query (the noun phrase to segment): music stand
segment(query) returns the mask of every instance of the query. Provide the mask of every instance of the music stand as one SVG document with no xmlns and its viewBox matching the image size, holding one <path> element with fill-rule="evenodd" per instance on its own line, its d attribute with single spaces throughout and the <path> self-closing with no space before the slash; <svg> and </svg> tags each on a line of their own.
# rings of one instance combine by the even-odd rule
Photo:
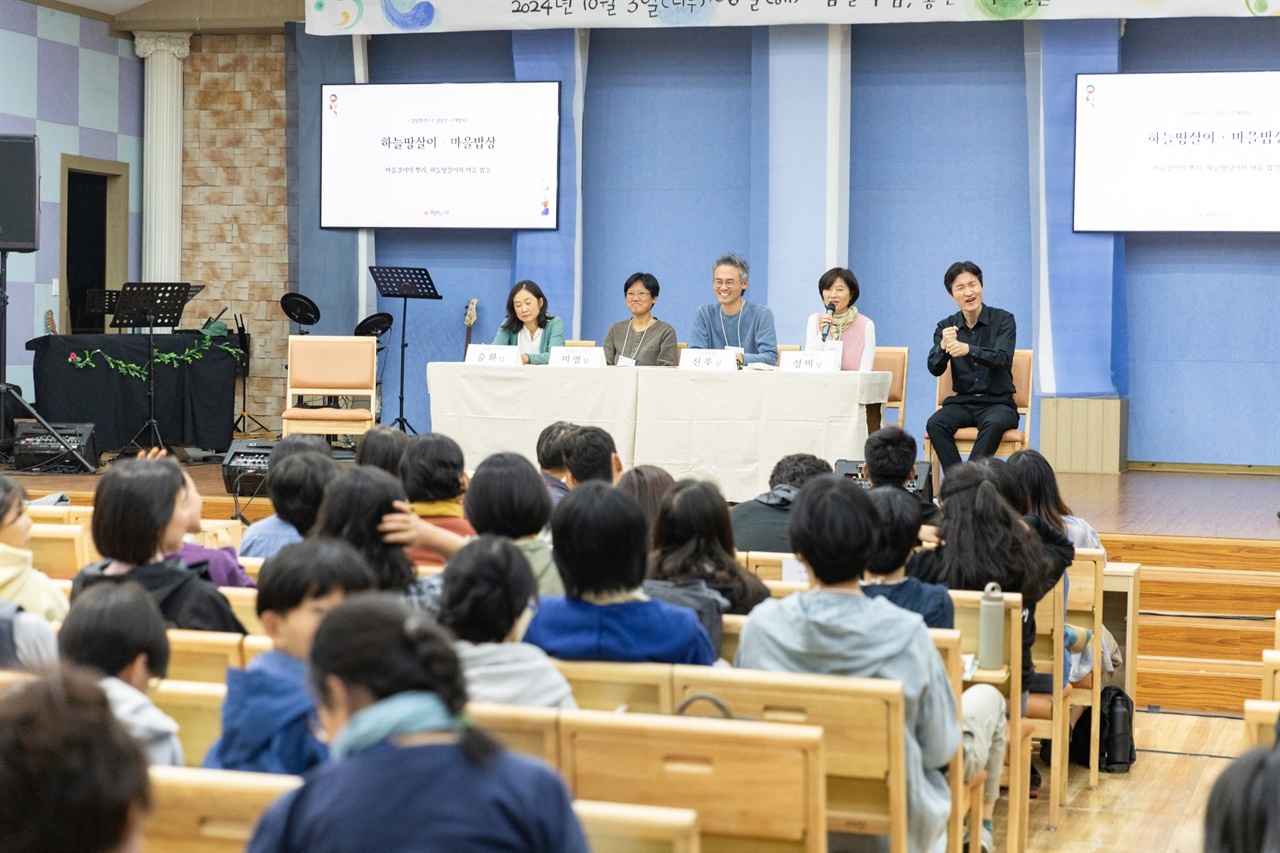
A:
<svg viewBox="0 0 1280 853">
<path fill-rule="evenodd" d="M 407 344 L 406 337 L 407 302 L 410 298 L 439 300 L 443 298 L 437 291 L 427 268 L 386 267 L 372 266 L 368 269 L 382 297 L 402 298 L 400 378 L 399 395 L 399 416 L 389 425 L 415 435 L 416 431 L 404 416 L 404 382 Z"/>
<path fill-rule="evenodd" d="M 91 289 L 87 291 L 86 312 L 96 314 L 114 314 L 120 292 L 115 290 L 97 289 Z"/>
<path fill-rule="evenodd" d="M 233 313 L 233 318 L 236 325 L 236 332 L 240 348 L 244 354 L 243 361 L 237 363 L 237 372 L 242 381 L 242 402 L 240 415 L 233 423 L 233 432 L 239 432 L 248 433 L 260 431 L 270 432 L 269 428 L 247 412 L 247 384 L 250 373 L 250 343 L 243 315 Z M 257 430 L 249 429 L 249 423 L 256 424 Z M 238 505 L 237 501 L 237 515 L 232 518 L 239 516 Z"/>
<path fill-rule="evenodd" d="M 127 282 L 123 285 L 111 324 L 115 328 L 139 329 L 145 326 L 148 331 L 148 420 L 125 446 L 115 458 L 119 459 L 131 447 L 143 448 L 138 439 L 145 433 L 149 433 L 149 447 L 166 447 L 155 419 L 155 357 L 154 326 L 176 327 L 180 322 L 183 309 L 191 294 L 190 285 L 186 283 Z"/>
</svg>

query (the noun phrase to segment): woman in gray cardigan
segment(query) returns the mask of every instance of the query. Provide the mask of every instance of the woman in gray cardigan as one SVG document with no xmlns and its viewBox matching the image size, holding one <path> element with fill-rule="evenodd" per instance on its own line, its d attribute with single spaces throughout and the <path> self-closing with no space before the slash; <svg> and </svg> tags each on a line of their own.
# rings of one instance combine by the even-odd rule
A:
<svg viewBox="0 0 1280 853">
<path fill-rule="evenodd" d="M 641 366 L 674 366 L 677 362 L 678 351 L 676 331 L 671 325 L 661 321 L 651 314 L 659 294 L 659 283 L 652 274 L 637 272 L 629 277 L 624 285 L 624 293 L 632 318 L 611 325 L 605 337 L 604 346 L 606 362 L 610 365 Z"/>
</svg>

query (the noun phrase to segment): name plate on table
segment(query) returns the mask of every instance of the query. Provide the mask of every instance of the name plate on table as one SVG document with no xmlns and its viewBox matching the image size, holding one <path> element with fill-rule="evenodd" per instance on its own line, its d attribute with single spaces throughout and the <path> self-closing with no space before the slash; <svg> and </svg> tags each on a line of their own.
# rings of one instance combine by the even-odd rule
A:
<svg viewBox="0 0 1280 853">
<path fill-rule="evenodd" d="M 606 366 L 603 347 L 584 347 L 552 346 L 549 352 L 549 365 L 554 366 L 583 367 L 602 367 Z"/>
<path fill-rule="evenodd" d="M 784 371 L 833 372 L 840 370 L 841 352 L 833 350 L 823 351 L 789 351 L 781 353 L 780 369 Z"/>
<path fill-rule="evenodd" d="M 693 349 L 687 348 L 680 351 L 680 357 L 678 369 L 687 369 L 721 371 L 736 371 L 738 367 L 735 353 L 727 350 L 703 349 Z"/>
<path fill-rule="evenodd" d="M 472 344 L 467 349 L 464 363 L 469 364 L 491 366 L 522 366 L 522 360 L 517 346 L 510 346 Z"/>
</svg>

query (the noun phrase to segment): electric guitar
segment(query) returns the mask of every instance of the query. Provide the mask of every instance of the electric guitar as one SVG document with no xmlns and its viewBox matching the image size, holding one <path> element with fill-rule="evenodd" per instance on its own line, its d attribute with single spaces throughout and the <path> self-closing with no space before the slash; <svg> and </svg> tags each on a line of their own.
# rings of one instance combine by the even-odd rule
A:
<svg viewBox="0 0 1280 853">
<path fill-rule="evenodd" d="M 476 307 L 479 299 L 473 298 L 468 304 L 464 313 L 465 334 L 464 353 L 464 361 L 465 359 L 467 350 L 471 344 L 472 332 L 472 328 L 477 319 Z"/>
<path fill-rule="evenodd" d="M 47 333 L 53 335 L 57 335 L 57 326 L 53 310 L 47 310 L 45 316 L 45 322 Z"/>
</svg>

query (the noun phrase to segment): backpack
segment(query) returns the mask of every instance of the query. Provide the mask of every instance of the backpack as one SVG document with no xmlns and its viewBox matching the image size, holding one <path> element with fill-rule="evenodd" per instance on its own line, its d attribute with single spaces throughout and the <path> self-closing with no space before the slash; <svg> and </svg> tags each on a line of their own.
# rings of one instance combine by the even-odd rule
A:
<svg viewBox="0 0 1280 853">
<path fill-rule="evenodd" d="M 1133 701 L 1119 686 L 1105 686 L 1101 692 L 1100 709 L 1099 763 L 1101 769 L 1109 773 L 1126 773 L 1136 760 L 1136 750 L 1133 737 L 1132 725 L 1134 709 Z M 1086 708 L 1073 729 L 1069 751 L 1070 761 L 1085 766 L 1090 766 L 1090 733 L 1092 708 Z"/>
</svg>

